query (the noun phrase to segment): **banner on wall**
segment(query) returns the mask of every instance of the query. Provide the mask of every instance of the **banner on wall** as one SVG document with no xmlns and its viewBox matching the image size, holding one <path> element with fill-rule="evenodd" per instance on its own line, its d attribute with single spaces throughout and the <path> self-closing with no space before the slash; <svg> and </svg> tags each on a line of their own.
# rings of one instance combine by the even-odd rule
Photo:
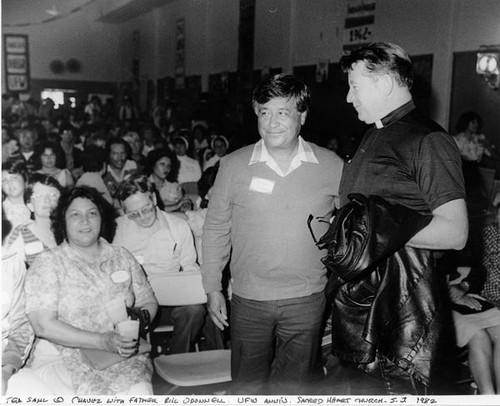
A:
<svg viewBox="0 0 500 406">
<path fill-rule="evenodd" d="M 175 87 L 178 89 L 183 89 L 185 85 L 184 81 L 185 73 L 185 21 L 183 18 L 177 20 L 176 25 L 176 37 L 175 60 Z"/>
<path fill-rule="evenodd" d="M 12 92 L 25 92 L 29 91 L 30 78 L 29 65 L 29 59 L 28 36 L 19 34 L 4 34 L 4 59 L 7 91 Z"/>
<path fill-rule="evenodd" d="M 375 10 L 376 0 L 347 0 L 347 10 L 344 27 L 343 50 L 348 51 L 371 42 L 375 17 Z"/>
</svg>

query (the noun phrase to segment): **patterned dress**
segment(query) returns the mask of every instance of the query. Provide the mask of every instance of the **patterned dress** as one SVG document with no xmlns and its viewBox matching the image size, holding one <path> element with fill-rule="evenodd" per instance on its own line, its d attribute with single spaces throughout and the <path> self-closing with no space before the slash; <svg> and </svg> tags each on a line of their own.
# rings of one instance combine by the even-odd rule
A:
<svg viewBox="0 0 500 406">
<path fill-rule="evenodd" d="M 481 263 L 486 271 L 486 280 L 481 294 L 490 301 L 500 308 L 500 226 L 490 225 L 484 229 L 482 237 L 483 239 L 483 253 L 481 259 Z"/>
<path fill-rule="evenodd" d="M 101 238 L 102 254 L 100 263 L 88 264 L 65 242 L 54 249 L 42 253 L 33 264 L 28 273 L 25 286 L 26 296 L 26 313 L 39 310 L 55 311 L 59 320 L 80 329 L 96 332 L 104 332 L 113 330 L 113 323 L 105 309 L 105 303 L 120 296 L 125 299 L 127 306 L 135 306 L 156 301 L 148 281 L 139 264 L 129 252 L 121 247 L 110 245 Z M 96 370 L 84 363 L 79 349 L 55 345 L 65 368 L 69 371 L 74 392 L 79 395 L 110 395 L 120 393 L 141 382 L 151 383 L 152 367 L 148 354 L 140 354 L 124 360 L 103 370 Z M 32 364 L 34 369 L 40 359 L 44 360 L 44 354 L 38 354 L 35 347 Z"/>
</svg>

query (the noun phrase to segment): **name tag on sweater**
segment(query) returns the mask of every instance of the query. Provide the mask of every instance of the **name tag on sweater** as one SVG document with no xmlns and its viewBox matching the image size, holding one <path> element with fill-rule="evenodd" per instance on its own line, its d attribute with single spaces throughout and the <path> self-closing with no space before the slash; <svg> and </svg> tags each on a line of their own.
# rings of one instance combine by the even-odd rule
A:
<svg viewBox="0 0 500 406">
<path fill-rule="evenodd" d="M 125 282 L 129 280 L 131 276 L 130 275 L 127 271 L 119 270 L 121 271 L 117 271 L 111 274 L 111 278 L 114 283 L 116 283 L 116 284 Z"/>
<path fill-rule="evenodd" d="M 274 181 L 262 178 L 256 177 L 252 177 L 252 179 L 249 188 L 250 191 L 253 191 L 266 194 L 272 194 L 272 193 L 275 183 Z"/>
</svg>

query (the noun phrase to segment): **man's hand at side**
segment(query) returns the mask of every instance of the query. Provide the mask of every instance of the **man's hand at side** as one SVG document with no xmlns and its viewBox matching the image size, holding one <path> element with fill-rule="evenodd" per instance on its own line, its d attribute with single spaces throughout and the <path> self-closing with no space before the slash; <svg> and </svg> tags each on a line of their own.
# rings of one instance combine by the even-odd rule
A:
<svg viewBox="0 0 500 406">
<path fill-rule="evenodd" d="M 221 291 L 215 291 L 207 294 L 208 300 L 208 310 L 212 319 L 214 323 L 218 328 L 222 330 L 229 325 L 227 321 L 227 311 L 226 306 L 225 299 Z"/>
</svg>

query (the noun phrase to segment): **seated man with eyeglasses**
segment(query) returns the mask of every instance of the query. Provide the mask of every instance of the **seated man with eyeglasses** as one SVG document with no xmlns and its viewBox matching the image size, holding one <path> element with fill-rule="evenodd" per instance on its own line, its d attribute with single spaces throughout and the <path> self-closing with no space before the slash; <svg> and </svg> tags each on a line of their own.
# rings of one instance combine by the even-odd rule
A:
<svg viewBox="0 0 500 406">
<path fill-rule="evenodd" d="M 154 186 L 142 175 L 135 175 L 120 184 L 115 196 L 120 202 L 125 214 L 117 219 L 117 228 L 113 244 L 122 246 L 132 253 L 144 269 L 149 279 L 158 274 L 182 272 L 199 272 L 199 267 L 196 261 L 196 253 L 192 233 L 187 222 L 178 216 L 162 211 L 157 207 Z M 190 305 L 162 309 L 161 321 L 174 325 L 174 330 L 166 353 L 180 353 L 192 351 L 197 340 L 203 335 L 205 339 L 203 349 L 218 349 L 223 348 L 222 336 L 207 316 L 207 310 L 205 305 Z"/>
</svg>

